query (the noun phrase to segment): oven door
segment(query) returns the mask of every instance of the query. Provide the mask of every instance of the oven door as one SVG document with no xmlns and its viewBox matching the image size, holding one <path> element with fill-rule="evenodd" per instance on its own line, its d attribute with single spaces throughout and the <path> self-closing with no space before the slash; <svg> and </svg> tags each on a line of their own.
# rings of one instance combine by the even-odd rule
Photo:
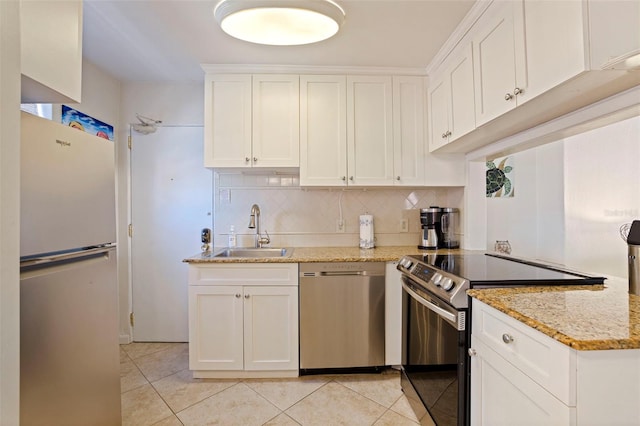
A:
<svg viewBox="0 0 640 426">
<path fill-rule="evenodd" d="M 467 355 L 468 327 L 466 328 L 467 310 L 458 310 L 426 292 L 423 287 L 413 281 L 407 276 L 403 274 L 403 308 L 402 387 L 412 407 L 422 424 L 430 424 L 431 418 L 437 426 L 450 425 L 464 425 L 468 423 L 469 367 Z"/>
</svg>

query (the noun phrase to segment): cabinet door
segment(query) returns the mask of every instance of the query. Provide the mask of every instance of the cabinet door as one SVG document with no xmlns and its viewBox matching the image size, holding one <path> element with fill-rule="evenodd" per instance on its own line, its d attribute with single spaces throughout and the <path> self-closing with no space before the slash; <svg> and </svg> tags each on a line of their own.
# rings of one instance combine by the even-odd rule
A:
<svg viewBox="0 0 640 426">
<path fill-rule="evenodd" d="M 478 22 L 479 31 L 472 40 L 473 48 L 475 87 L 475 106 L 476 125 L 481 125 L 516 107 L 516 98 L 513 93 L 516 86 L 516 59 L 514 31 L 514 9 L 519 1 L 493 2 Z"/>
<path fill-rule="evenodd" d="M 295 75 L 254 75 L 253 80 L 253 150 L 252 163 L 253 167 L 299 167 L 299 77 Z"/>
<path fill-rule="evenodd" d="M 449 81 L 444 74 L 439 80 L 435 80 L 429 90 L 428 100 L 429 132 L 430 138 L 429 142 L 430 152 L 448 144 L 449 118 L 449 113 L 450 109 L 449 104 L 449 95 L 450 91 L 449 86 Z"/>
<path fill-rule="evenodd" d="M 205 78 L 205 101 L 204 112 L 205 116 L 204 161 L 206 167 L 249 167 L 251 164 L 250 160 L 252 156 L 251 149 L 251 75 L 212 75 L 208 74 Z"/>
<path fill-rule="evenodd" d="M 476 355 L 471 357 L 471 424 L 493 426 L 506 425 L 576 425 L 576 419 L 575 408 L 568 407 L 561 402 L 507 361 L 472 336 L 472 347 Z"/>
<path fill-rule="evenodd" d="M 462 49 L 458 54 L 457 58 L 447 72 L 447 76 L 449 81 L 449 131 L 451 132 L 449 136 L 449 141 L 452 141 L 466 134 L 475 129 L 474 77 L 473 74 L 473 62 L 472 47 L 469 43 L 466 48 Z"/>
<path fill-rule="evenodd" d="M 551 1 L 525 0 L 524 5 L 526 60 L 526 72 L 528 80 L 528 88 L 516 98 L 519 105 L 562 83 L 586 70 L 585 45 L 585 34 L 583 28 L 585 3 L 577 1 Z"/>
<path fill-rule="evenodd" d="M 300 186 L 333 186 L 346 185 L 347 165 L 346 100 L 346 76 L 300 76 Z"/>
<path fill-rule="evenodd" d="M 298 370 L 298 288 L 293 286 L 269 287 L 262 286 L 258 287 L 249 286 L 244 288 L 244 370 Z"/>
<path fill-rule="evenodd" d="M 243 370 L 243 302 L 241 286 L 189 286 L 189 369 L 194 370 Z"/>
<path fill-rule="evenodd" d="M 392 119 L 392 82 L 391 77 L 379 76 L 347 76 L 347 132 L 349 185 L 393 185 L 393 142 Z"/>
<path fill-rule="evenodd" d="M 36 1 L 20 0 L 21 64 L 22 79 L 21 98 L 23 103 L 77 103 L 81 102 L 82 76 L 82 52 L 83 2 L 79 0 L 51 1 Z"/>
<path fill-rule="evenodd" d="M 424 80 L 422 77 L 399 76 L 393 78 L 393 110 L 394 184 L 413 186 L 424 184 Z"/>
</svg>

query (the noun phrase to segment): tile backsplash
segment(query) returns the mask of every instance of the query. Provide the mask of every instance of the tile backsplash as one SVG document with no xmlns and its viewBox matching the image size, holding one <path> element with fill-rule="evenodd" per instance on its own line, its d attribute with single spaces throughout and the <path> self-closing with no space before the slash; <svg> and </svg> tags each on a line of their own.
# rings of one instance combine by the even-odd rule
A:
<svg viewBox="0 0 640 426">
<path fill-rule="evenodd" d="M 365 189 L 339 188 L 300 188 L 298 174 L 250 174 L 226 173 L 215 173 L 214 188 L 214 245 L 220 247 L 227 246 L 229 228 L 234 225 L 238 246 L 253 246 L 255 230 L 248 228 L 251 205 L 258 204 L 261 211 L 260 224 L 262 233 L 269 232 L 272 246 L 359 246 L 359 215 L 372 214 L 374 218 L 375 241 L 377 246 L 405 245 L 417 245 L 420 237 L 419 209 L 434 205 L 460 208 L 462 213 L 464 191 L 463 187 L 413 188 L 369 188 Z M 337 232 L 337 223 L 341 216 L 345 226 L 344 232 Z M 408 232 L 401 232 L 402 219 L 408 220 Z"/>
</svg>

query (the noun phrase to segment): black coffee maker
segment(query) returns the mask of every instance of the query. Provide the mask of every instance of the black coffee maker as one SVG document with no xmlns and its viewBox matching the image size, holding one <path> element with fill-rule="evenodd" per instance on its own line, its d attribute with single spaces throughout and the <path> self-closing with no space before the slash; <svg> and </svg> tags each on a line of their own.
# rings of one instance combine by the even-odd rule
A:
<svg viewBox="0 0 640 426">
<path fill-rule="evenodd" d="M 432 206 L 428 208 L 420 209 L 420 218 L 422 229 L 421 241 L 417 248 L 421 249 L 437 249 L 439 242 L 443 240 L 441 225 L 442 209 L 436 206 Z"/>
</svg>

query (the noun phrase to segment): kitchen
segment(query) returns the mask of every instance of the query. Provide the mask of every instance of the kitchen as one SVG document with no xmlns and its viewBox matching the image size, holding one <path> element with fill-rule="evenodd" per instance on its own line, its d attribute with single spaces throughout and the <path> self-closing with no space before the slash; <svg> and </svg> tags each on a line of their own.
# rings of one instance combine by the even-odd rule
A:
<svg viewBox="0 0 640 426">
<path fill-rule="evenodd" d="M 530 202 L 541 194 L 548 197 L 549 203 L 553 203 L 564 194 L 533 189 L 528 193 L 519 193 L 513 201 L 524 204 L 520 208 L 510 205 L 504 209 L 499 206 L 505 199 L 488 200 L 484 198 L 484 191 L 480 190 L 477 198 L 472 198 L 474 185 L 484 186 L 484 162 L 470 162 L 468 166 L 467 187 L 463 191 L 460 184 L 450 188 L 422 189 L 419 206 L 429 203 L 459 207 L 463 210 L 465 222 L 463 226 L 465 247 L 484 250 L 493 248 L 495 240 L 510 240 L 515 254 L 545 258 L 538 253 L 559 253 L 568 258 L 564 259 L 556 256 L 549 259 L 583 270 L 592 271 L 591 258 L 581 254 L 577 249 L 585 250 L 589 245 L 580 240 L 576 243 L 572 232 L 582 235 L 579 228 L 573 226 L 574 222 L 559 219 L 566 213 L 564 208 L 554 216 L 549 210 L 540 209 L 550 217 L 555 228 L 526 219 L 526 213 L 538 217 L 534 212 L 539 208 Z M 202 96 L 202 83 L 177 84 L 143 83 L 122 83 L 111 77 L 95 66 L 85 61 L 83 76 L 84 84 L 82 109 L 112 123 L 131 123 L 137 112 L 163 120 L 170 125 L 203 125 Z M 539 156 L 539 152 L 524 154 L 522 162 L 518 162 L 518 168 L 530 167 L 531 156 L 536 157 L 541 171 L 536 176 L 541 179 L 548 178 L 555 184 L 550 187 L 559 190 L 564 186 L 569 189 L 575 187 L 575 181 L 581 181 L 582 175 L 563 177 L 564 164 L 576 164 L 572 159 L 580 149 L 571 151 L 565 151 L 566 159 L 563 163 L 554 152 L 547 152 L 548 157 Z M 398 222 L 394 219 L 382 220 L 375 225 L 380 231 L 389 230 L 387 235 L 383 231 L 379 237 L 389 239 L 380 241 L 380 245 L 408 245 L 407 239 L 416 238 L 419 231 L 418 218 L 415 210 L 405 212 L 406 207 L 401 206 L 387 214 L 386 210 L 372 212 L 383 217 L 406 214 L 410 232 L 405 235 L 395 232 Z M 626 248 L 624 243 L 620 244 L 619 237 L 615 235 L 608 240 L 612 248 L 608 264 L 616 263 L 612 270 L 603 270 L 604 266 L 599 266 L 597 271 L 625 277 L 624 261 Z M 617 199 L 611 199 L 612 206 L 599 214 L 618 224 L 634 220 L 636 205 L 618 207 Z M 629 182 L 630 188 L 622 187 L 619 180 L 607 181 L 602 177 L 591 183 L 600 185 L 602 194 L 621 194 L 634 193 L 633 182 L 638 182 L 634 176 L 627 176 L 624 181 Z M 638 131 L 631 121 L 631 128 L 614 126 L 607 128 L 607 140 L 626 140 L 632 146 Z M 120 290 L 121 311 L 120 315 L 121 334 L 128 335 L 129 295 L 128 283 Z M 365 198 L 359 202 L 366 206 L 369 201 L 375 202 L 376 192 L 347 191 L 344 196 L 345 208 L 350 209 L 354 198 Z M 245 221 L 248 217 L 247 207 L 238 205 L 238 210 L 222 211 L 222 218 L 238 216 L 237 231 L 247 233 Z M 561 230 L 566 225 L 566 236 L 559 245 L 557 240 L 545 239 L 547 229 L 554 229 L 553 235 L 558 235 L 557 230 Z M 229 222 L 214 225 L 217 241 L 225 240 Z M 347 234 L 355 234 L 355 214 L 351 210 L 346 217 Z M 125 125 L 120 125 L 118 143 L 122 146 L 128 132 Z M 583 206 L 568 203 L 566 210 L 568 219 L 575 218 L 569 213 Z M 126 179 L 118 180 L 120 194 L 126 194 L 128 186 Z M 128 272 L 125 265 L 120 271 L 120 283 L 127 283 Z M 126 165 L 126 149 L 118 150 L 119 164 Z M 127 241 L 125 227 L 119 226 L 118 241 Z M 118 258 L 122 266 L 127 264 L 127 252 L 123 249 Z M 313 199 L 326 193 L 309 191 L 302 196 Z M 331 206 L 335 206 L 337 216 L 337 192 L 330 192 Z M 127 223 L 126 208 L 120 208 L 120 223 Z M 610 159 L 613 164 L 627 151 L 625 147 Z M 323 227 L 333 230 L 334 214 Z M 345 245 L 355 244 L 351 236 L 343 236 Z M 275 215 L 274 207 L 265 208 L 263 203 L 263 210 L 270 215 Z M 233 183 L 231 201 L 235 201 L 235 192 L 239 185 Z M 631 173 L 632 168 L 625 169 L 612 167 L 621 173 Z M 523 186 L 527 179 L 518 174 L 518 183 Z M 583 218 L 585 228 L 595 219 Z M 12 229 L 8 226 L 3 228 L 3 244 L 11 244 L 4 237 L 4 229 Z M 505 214 L 505 209 L 512 209 L 518 214 Z M 325 241 L 333 236 L 324 235 L 325 240 L 320 245 L 328 245 Z M 557 179 L 551 179 L 549 172 L 556 173 Z M 13 310 L 10 306 L 3 314 L 8 314 Z M 507 220 L 500 220 L 500 214 L 506 215 Z M 266 229 L 272 228 L 274 224 L 266 223 Z M 531 253 L 532 247 L 536 247 L 537 253 Z M 577 197 L 577 201 L 584 201 L 584 197 Z M 3 210 L 6 205 L 3 192 Z M 599 152 L 596 144 L 592 150 Z M 588 117 L 589 110 L 582 113 Z M 594 251 L 602 257 L 599 249 Z M 3 278 L 3 291 L 5 291 L 5 282 Z M 554 167 L 546 167 L 551 162 Z M 576 260 L 569 256 L 579 256 Z M 598 139 L 596 135 L 589 138 Z M 509 148 L 499 148 L 504 151 Z"/>
</svg>

